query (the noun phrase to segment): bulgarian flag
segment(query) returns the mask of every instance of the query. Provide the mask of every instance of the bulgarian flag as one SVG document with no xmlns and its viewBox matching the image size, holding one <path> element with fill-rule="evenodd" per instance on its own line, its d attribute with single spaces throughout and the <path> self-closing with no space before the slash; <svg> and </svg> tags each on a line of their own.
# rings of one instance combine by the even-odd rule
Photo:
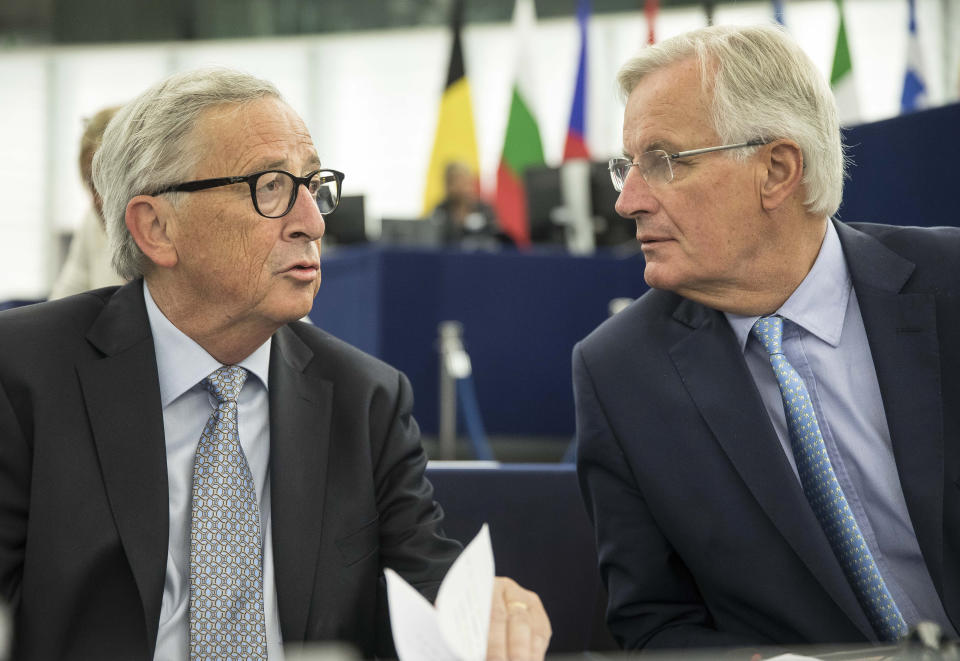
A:
<svg viewBox="0 0 960 661">
<path fill-rule="evenodd" d="M 451 25 L 453 40 L 446 85 L 442 96 L 434 144 L 429 166 L 424 197 L 424 215 L 431 213 L 434 208 L 445 196 L 444 172 L 447 165 L 453 162 L 463 163 L 475 174 L 479 172 L 477 146 L 475 136 L 470 90 L 463 63 L 461 40 L 461 31 L 463 15 L 463 0 L 455 0 L 453 10 Z"/>
<path fill-rule="evenodd" d="M 846 32 L 843 7 L 843 0 L 836 0 L 839 17 L 839 24 L 830 81 L 837 105 L 838 113 L 841 124 L 846 125 L 857 122 L 860 118 L 859 104 L 855 86 L 855 80 L 853 75 L 852 62 Z"/>
<path fill-rule="evenodd" d="M 532 39 L 535 17 L 534 0 L 517 0 L 514 12 L 513 23 L 517 48 L 517 62 L 516 79 L 513 88 L 502 155 L 497 174 L 497 188 L 495 205 L 502 230 L 510 236 L 519 247 L 529 246 L 530 240 L 524 173 L 528 167 L 544 164 L 542 144 L 536 119 L 531 107 L 533 75 L 529 68 L 532 57 Z"/>
<path fill-rule="evenodd" d="M 585 140 L 585 99 L 587 44 L 587 25 L 590 13 L 590 0 L 578 0 L 577 13 L 580 35 L 580 50 L 577 77 L 563 157 L 564 161 L 575 159 L 589 159 L 589 153 Z"/>
</svg>

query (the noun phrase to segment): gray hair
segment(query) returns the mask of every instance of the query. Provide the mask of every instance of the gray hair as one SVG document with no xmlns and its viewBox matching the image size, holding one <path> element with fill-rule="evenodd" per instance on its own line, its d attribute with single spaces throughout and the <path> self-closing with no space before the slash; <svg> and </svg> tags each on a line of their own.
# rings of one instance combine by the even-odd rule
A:
<svg viewBox="0 0 960 661">
<path fill-rule="evenodd" d="M 793 39 L 777 26 L 718 26 L 703 28 L 674 37 L 644 49 L 620 69 L 616 81 L 625 100 L 644 76 L 682 60 L 696 58 L 700 65 L 702 85 L 705 91 L 712 91 L 712 123 L 723 144 L 734 144 L 757 138 L 771 139 L 788 138 L 799 144 L 804 160 L 803 184 L 806 194 L 804 204 L 810 213 L 827 216 L 836 212 L 841 202 L 846 163 L 834 97 L 824 77 Z M 751 150 L 734 150 L 728 153 L 733 158 L 746 158 Z"/>
<path fill-rule="evenodd" d="M 273 84 L 241 72 L 219 68 L 209 68 L 175 74 L 154 85 L 124 106 L 109 123 L 93 161 L 93 184 L 103 200 L 103 211 L 114 268 L 120 276 L 129 279 L 142 276 L 151 265 L 127 230 L 125 216 L 127 204 L 133 198 L 191 178 L 202 156 L 192 131 L 203 113 L 214 106 L 231 103 L 240 105 L 266 97 L 283 98 Z"/>
</svg>

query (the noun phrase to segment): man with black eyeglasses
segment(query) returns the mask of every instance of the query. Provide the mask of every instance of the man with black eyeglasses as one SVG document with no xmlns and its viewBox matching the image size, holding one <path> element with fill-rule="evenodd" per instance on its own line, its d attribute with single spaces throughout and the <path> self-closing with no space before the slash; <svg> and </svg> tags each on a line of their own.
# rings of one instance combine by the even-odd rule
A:
<svg viewBox="0 0 960 661">
<path fill-rule="evenodd" d="M 953 639 L 960 623 L 960 336 L 960 230 L 843 224 L 831 218 L 841 203 L 844 157 L 834 100 L 823 76 L 792 39 L 777 27 L 720 27 L 692 31 L 645 49 L 621 69 L 618 80 L 624 98 L 623 157 L 610 160 L 618 214 L 634 220 L 650 291 L 595 330 L 573 349 L 573 376 L 577 413 L 578 475 L 597 533 L 600 570 L 609 592 L 607 620 L 624 648 L 761 647 L 835 643 L 897 643 L 920 621 L 931 621 Z"/>
<path fill-rule="evenodd" d="M 282 644 L 322 640 L 347 640 L 368 656 L 394 655 L 382 569 L 390 567 L 430 599 L 461 548 L 442 534 L 442 513 L 423 474 L 426 461 L 412 412 L 410 385 L 401 373 L 299 320 L 310 311 L 320 282 L 320 245 L 326 216 L 337 209 L 344 174 L 323 165 L 304 123 L 268 82 L 225 69 L 181 73 L 162 81 L 122 108 L 108 126 L 94 162 L 94 183 L 100 192 L 116 271 L 131 282 L 0 315 L 0 597 L 13 607 L 16 659 L 283 659 Z M 543 658 L 551 632 L 538 596 L 501 577 L 495 581 L 488 654 L 492 658 Z"/>
</svg>

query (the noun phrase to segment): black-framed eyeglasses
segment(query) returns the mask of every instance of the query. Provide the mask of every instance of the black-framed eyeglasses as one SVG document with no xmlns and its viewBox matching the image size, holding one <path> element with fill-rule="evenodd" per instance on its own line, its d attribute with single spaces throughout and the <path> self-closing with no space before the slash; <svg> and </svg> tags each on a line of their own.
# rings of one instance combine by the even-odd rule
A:
<svg viewBox="0 0 960 661">
<path fill-rule="evenodd" d="M 622 158 L 611 158 L 608 167 L 613 185 L 616 191 L 621 192 L 626 178 L 631 167 L 637 167 L 639 173 L 649 185 L 667 184 L 673 180 L 674 176 L 672 161 L 679 159 L 712 152 L 764 145 L 771 141 L 763 139 L 756 139 L 746 142 L 670 153 L 664 150 L 654 150 L 643 153 L 635 162 Z"/>
<path fill-rule="evenodd" d="M 247 175 L 207 179 L 181 183 L 168 186 L 154 192 L 150 195 L 158 195 L 171 192 L 192 192 L 240 183 L 247 183 L 255 210 L 262 216 L 269 218 L 279 218 L 290 212 L 295 203 L 300 185 L 305 186 L 316 202 L 321 214 L 329 215 L 335 211 L 339 203 L 344 173 L 334 170 L 325 169 L 313 171 L 302 178 L 283 170 L 269 170 L 257 172 Z"/>
</svg>

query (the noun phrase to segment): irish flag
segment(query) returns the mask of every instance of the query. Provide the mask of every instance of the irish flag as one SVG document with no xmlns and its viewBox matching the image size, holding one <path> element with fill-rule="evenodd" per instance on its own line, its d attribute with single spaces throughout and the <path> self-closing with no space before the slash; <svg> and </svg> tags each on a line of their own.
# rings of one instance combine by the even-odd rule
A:
<svg viewBox="0 0 960 661">
<path fill-rule="evenodd" d="M 531 105 L 533 73 L 529 67 L 532 60 L 532 38 L 535 21 L 535 12 L 533 0 L 517 0 L 514 11 L 513 22 L 517 51 L 517 65 L 515 82 L 513 87 L 503 150 L 497 174 L 497 188 L 495 204 L 501 227 L 519 247 L 529 246 L 530 238 L 524 177 L 525 170 L 529 167 L 544 164 L 542 144 L 536 119 Z"/>
<path fill-rule="evenodd" d="M 842 125 L 847 125 L 858 122 L 860 118 L 859 104 L 855 86 L 855 80 L 853 75 L 852 60 L 848 43 L 845 25 L 843 6 L 843 0 L 836 0 L 839 17 L 839 24 L 830 81 L 837 105 L 839 118 Z"/>
<path fill-rule="evenodd" d="M 463 0 L 455 0 L 453 10 L 451 25 L 453 40 L 446 85 L 442 96 L 434 144 L 429 166 L 424 197 L 424 215 L 431 213 L 434 208 L 445 197 L 444 172 L 450 162 L 460 162 L 468 166 L 474 174 L 479 173 L 478 154 L 475 136 L 470 90 L 463 63 L 461 40 L 461 31 L 463 15 Z"/>
</svg>

